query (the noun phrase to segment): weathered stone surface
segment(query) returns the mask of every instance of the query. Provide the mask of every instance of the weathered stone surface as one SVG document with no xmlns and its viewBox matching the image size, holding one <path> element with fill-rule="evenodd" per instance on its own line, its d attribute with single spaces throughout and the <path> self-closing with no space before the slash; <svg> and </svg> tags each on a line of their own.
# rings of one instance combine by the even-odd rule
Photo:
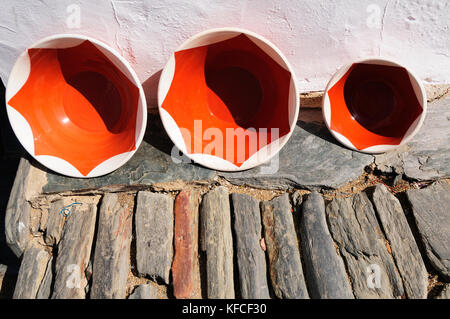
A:
<svg viewBox="0 0 450 319">
<path fill-rule="evenodd" d="M 443 289 L 439 295 L 439 296 L 436 297 L 436 299 L 450 299 L 450 285 L 449 283 L 445 285 Z"/>
<path fill-rule="evenodd" d="M 388 251 L 386 244 L 386 240 L 379 226 L 371 203 L 365 193 L 360 193 L 348 198 L 336 198 L 327 206 L 326 210 L 328 222 L 333 239 L 338 245 L 346 266 L 352 284 L 353 292 L 356 298 L 397 298 L 403 296 L 403 285 L 392 258 Z M 380 279 L 378 282 L 376 278 Z"/>
<path fill-rule="evenodd" d="M 84 204 L 74 206 L 66 219 L 62 234 L 61 239 L 58 245 L 58 254 L 56 258 L 54 288 L 52 295 L 52 299 L 81 299 L 85 298 L 85 288 L 88 283 L 85 272 L 89 262 L 94 234 L 96 219 L 97 206 L 93 203 L 82 203 Z"/>
<path fill-rule="evenodd" d="M 373 156 L 353 151 L 342 146 L 334 139 L 325 126 L 314 123 L 308 123 L 299 121 L 293 133 L 288 142 L 270 164 L 272 169 L 262 166 L 245 171 L 232 173 L 218 172 L 218 174 L 235 184 L 274 189 L 285 189 L 293 187 L 299 187 L 318 188 L 322 186 L 336 188 L 362 175 L 364 167 L 373 162 Z M 279 158 L 279 169 L 276 162 Z"/>
<path fill-rule="evenodd" d="M 261 229 L 262 228 L 259 201 L 248 195 L 242 194 L 232 194 L 232 199 L 236 253 L 239 275 L 239 280 L 241 297 L 245 299 L 269 299 L 269 293 L 267 279 L 267 272 L 265 256 L 260 244 L 262 236 Z"/>
<path fill-rule="evenodd" d="M 197 193 L 187 190 L 183 190 L 176 197 L 174 209 L 174 258 L 172 266 L 173 293 L 176 298 L 201 298 L 200 277 L 198 258 L 198 210 Z"/>
<path fill-rule="evenodd" d="M 30 205 L 26 199 L 25 194 L 31 166 L 27 158 L 22 158 L 20 161 L 13 186 L 11 190 L 5 216 L 5 229 L 6 241 L 8 245 L 17 257 L 21 256 L 26 246 L 30 232 L 29 229 L 30 212 L 31 208 Z"/>
<path fill-rule="evenodd" d="M 44 247 L 34 246 L 26 249 L 23 256 L 13 297 L 15 299 L 35 299 L 46 272 L 50 255 Z"/>
<path fill-rule="evenodd" d="M 157 299 L 157 295 L 158 291 L 156 286 L 151 284 L 144 284 L 137 286 L 132 293 L 128 298 L 129 299 Z"/>
<path fill-rule="evenodd" d="M 407 143 L 391 151 L 379 154 L 374 155 L 375 161 L 376 166 L 379 171 L 389 174 L 393 173 L 401 175 L 404 173 L 403 160 L 403 154 L 411 148 Z"/>
<path fill-rule="evenodd" d="M 224 187 L 220 186 L 208 192 L 203 198 L 201 206 L 201 249 L 206 252 L 207 296 L 210 299 L 225 298 L 235 298 L 233 275 L 233 242 L 231 228 L 230 207 L 228 190 Z"/>
<path fill-rule="evenodd" d="M 450 281 L 450 187 L 449 183 L 444 180 L 437 182 L 430 186 L 424 189 L 411 190 L 407 191 L 407 197 L 411 205 L 415 221 L 422 241 L 429 259 L 434 268 L 448 281 Z"/>
<path fill-rule="evenodd" d="M 427 113 L 422 127 L 418 133 L 408 144 L 408 145 L 397 150 L 376 156 L 376 163 L 379 169 L 387 172 L 394 171 L 398 173 L 403 173 L 409 178 L 421 180 L 428 180 L 446 177 L 450 177 L 450 135 L 450 95 L 447 96 L 428 104 Z"/>
<path fill-rule="evenodd" d="M 108 193 L 104 195 L 100 206 L 97 236 L 94 255 L 92 275 L 91 299 L 122 299 L 126 297 L 126 286 L 130 263 L 130 248 L 132 233 L 132 225 L 133 207 L 126 203 L 121 203 L 117 194 Z"/>
<path fill-rule="evenodd" d="M 51 295 L 51 288 L 53 277 L 53 257 L 50 257 L 49 261 L 48 261 L 46 270 L 40 286 L 36 295 L 36 299 L 49 299 Z"/>
<path fill-rule="evenodd" d="M 416 299 L 427 297 L 428 275 L 420 253 L 399 201 L 387 189 L 384 185 L 378 184 L 375 189 L 372 198 L 373 203 L 380 222 L 390 246 L 391 251 L 402 280 L 407 297 Z"/>
<path fill-rule="evenodd" d="M 316 192 L 312 192 L 306 199 L 303 204 L 302 211 L 297 211 L 297 216 L 300 220 L 300 232 L 302 252 L 305 268 L 305 274 L 311 298 L 319 299 L 353 299 L 354 297 L 345 268 L 343 261 L 337 252 L 326 222 L 324 199 Z"/>
<path fill-rule="evenodd" d="M 435 101 L 428 106 L 427 113 L 421 132 L 418 133 L 409 144 L 411 148 L 403 157 L 405 175 L 410 178 L 426 180 L 450 176 L 450 140 L 450 96 Z"/>
<path fill-rule="evenodd" d="M 50 204 L 47 222 L 45 228 L 45 234 L 44 239 L 47 245 L 51 245 L 58 244 L 60 240 L 65 220 L 65 217 L 61 211 L 67 204 L 68 206 L 66 199 L 60 199 Z"/>
<path fill-rule="evenodd" d="M 156 280 L 162 280 L 164 283 L 169 284 L 169 275 L 172 262 L 173 250 L 173 201 L 171 197 L 167 195 L 144 191 L 140 191 L 137 196 L 136 213 L 135 217 L 136 239 L 136 256 L 137 270 L 140 275 L 147 275 Z"/>
<path fill-rule="evenodd" d="M 269 261 L 269 271 L 273 290 L 278 298 L 292 298 L 301 299 L 308 298 L 308 294 L 305 283 L 300 256 L 289 198 L 286 193 L 269 201 L 261 202 L 262 219 L 264 227 L 264 235 Z"/>
<path fill-rule="evenodd" d="M 111 188 L 116 185 L 117 189 L 124 188 L 134 185 L 145 185 L 162 182 L 210 180 L 216 176 L 216 172 L 193 163 L 181 162 L 182 160 L 186 161 L 186 157 L 182 157 L 176 152 L 173 160 L 171 156 L 173 144 L 165 132 L 158 116 L 153 115 L 149 115 L 148 120 L 146 135 L 143 140 L 137 151 L 127 163 L 115 171 L 107 175 L 95 178 L 82 179 L 80 178 L 76 179 L 64 176 L 47 171 L 47 184 L 43 187 L 43 191 L 48 193 L 74 190 L 91 189 L 104 187 Z"/>
</svg>

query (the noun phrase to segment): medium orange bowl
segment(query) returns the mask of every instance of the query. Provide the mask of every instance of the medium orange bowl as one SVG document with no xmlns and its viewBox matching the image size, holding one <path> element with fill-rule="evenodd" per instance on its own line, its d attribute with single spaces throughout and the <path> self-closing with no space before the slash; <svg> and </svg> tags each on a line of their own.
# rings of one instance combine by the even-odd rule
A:
<svg viewBox="0 0 450 319">
<path fill-rule="evenodd" d="M 126 60 L 108 46 L 94 39 L 79 35 L 62 34 L 43 39 L 26 50 L 17 60 L 10 74 L 6 89 L 7 112 L 14 132 L 25 149 L 39 162 L 50 169 L 64 175 L 76 177 L 93 177 L 106 174 L 118 168 L 130 159 L 141 142 L 146 128 L 146 102 L 142 87 L 135 73 Z"/>
<path fill-rule="evenodd" d="M 299 110 L 299 99 L 293 71 L 284 55 L 271 43 L 259 35 L 247 30 L 232 28 L 220 28 L 205 31 L 194 36 L 181 45 L 172 56 L 162 72 L 158 89 L 158 99 L 160 115 L 165 128 L 176 147 L 194 161 L 207 167 L 223 171 L 237 171 L 251 168 L 267 161 L 278 153 L 285 144 L 294 130 Z"/>
</svg>

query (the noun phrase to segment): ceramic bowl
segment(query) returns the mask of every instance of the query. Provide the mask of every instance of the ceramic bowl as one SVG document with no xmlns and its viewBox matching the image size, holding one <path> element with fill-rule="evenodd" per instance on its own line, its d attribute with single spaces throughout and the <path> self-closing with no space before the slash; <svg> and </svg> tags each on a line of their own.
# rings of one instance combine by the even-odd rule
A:
<svg viewBox="0 0 450 319">
<path fill-rule="evenodd" d="M 142 140 L 146 126 L 146 103 L 143 90 L 137 77 L 127 61 L 111 48 L 97 40 L 82 35 L 60 34 L 43 39 L 30 47 L 18 58 L 10 74 L 6 89 L 7 113 L 14 132 L 25 149 L 39 162 L 48 168 L 61 174 L 74 177 L 93 177 L 106 174 L 120 167 L 132 157 Z"/>
<path fill-rule="evenodd" d="M 248 169 L 266 162 L 278 153 L 288 140 L 294 129 L 299 110 L 299 98 L 296 86 L 294 73 L 285 57 L 274 45 L 259 35 L 249 31 L 235 28 L 222 28 L 204 31 L 185 41 L 174 53 L 161 73 L 158 90 L 158 104 L 163 125 L 176 147 L 194 161 L 204 166 L 221 171 L 236 171 Z"/>
<path fill-rule="evenodd" d="M 361 60 L 340 69 L 332 78 L 325 91 L 322 104 L 322 108 L 324 120 L 329 130 L 338 141 L 347 147 L 364 153 L 382 153 L 396 148 L 408 142 L 419 130 L 425 117 L 427 105 L 426 91 L 420 81 L 409 69 L 393 61 L 377 58 Z"/>
</svg>

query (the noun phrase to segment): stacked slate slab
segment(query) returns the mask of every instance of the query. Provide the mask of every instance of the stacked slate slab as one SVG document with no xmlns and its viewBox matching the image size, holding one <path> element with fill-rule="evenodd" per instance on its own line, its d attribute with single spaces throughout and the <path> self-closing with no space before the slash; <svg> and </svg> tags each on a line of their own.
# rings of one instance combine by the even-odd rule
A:
<svg viewBox="0 0 450 319">
<path fill-rule="evenodd" d="M 142 191 L 137 193 L 137 204 L 135 216 L 136 238 L 136 264 L 138 273 L 143 276 L 148 276 L 153 279 L 164 283 L 169 284 L 170 269 L 172 264 L 173 250 L 173 200 L 169 195 L 154 193 L 146 191 Z"/>
<path fill-rule="evenodd" d="M 44 287 L 41 288 L 43 280 L 46 274 L 48 267 L 51 267 L 51 256 L 48 251 L 44 247 L 34 246 L 26 249 L 24 253 L 19 272 L 19 275 L 17 280 L 13 297 L 15 299 L 36 299 L 41 289 L 44 290 Z"/>
<path fill-rule="evenodd" d="M 27 187 L 30 176 L 31 164 L 27 158 L 22 158 L 19 164 L 13 186 L 10 195 L 6 210 L 5 219 L 5 235 L 7 244 L 17 257 L 20 257 L 26 247 L 29 234 L 30 212 L 31 208 L 26 198 Z"/>
<path fill-rule="evenodd" d="M 334 240 L 337 244 L 348 270 L 355 298 L 401 298 L 404 293 L 402 281 L 392 257 L 386 244 L 386 239 L 379 225 L 372 205 L 366 193 L 360 193 L 347 198 L 334 198 L 326 209 L 327 220 Z"/>
<path fill-rule="evenodd" d="M 93 299 L 123 299 L 126 295 L 126 286 L 128 274 L 130 266 L 130 248 L 132 233 L 132 223 L 133 207 L 120 203 L 117 194 L 104 194 L 99 211 L 99 221 L 93 262 L 92 285 L 90 296 Z"/>
<path fill-rule="evenodd" d="M 411 190 L 407 191 L 407 197 L 410 204 L 416 225 L 427 256 L 432 265 L 448 283 L 450 280 L 450 190 L 450 185 L 446 180 L 441 180 L 424 189 Z"/>
<path fill-rule="evenodd" d="M 286 193 L 269 201 L 265 201 L 261 203 L 261 209 L 265 243 L 267 247 L 267 251 L 269 263 L 269 272 L 273 290 L 278 298 L 295 299 L 305 299 L 309 297 L 304 278 L 300 255 L 289 198 Z"/>
<path fill-rule="evenodd" d="M 261 216 L 260 212 L 259 201 L 249 195 L 243 194 L 232 194 L 233 217 L 234 217 L 233 227 L 235 235 L 236 256 L 239 276 L 240 292 L 242 298 L 247 299 L 265 299 L 269 298 L 269 290 L 267 280 L 267 270 L 265 254 L 260 244 L 262 236 L 261 231 Z"/>
<path fill-rule="evenodd" d="M 312 298 L 319 299 L 350 299 L 354 298 L 349 280 L 346 272 L 344 263 L 337 251 L 327 225 L 325 213 L 325 205 L 322 196 L 316 192 L 312 192 L 303 203 L 302 210 L 296 211 L 296 218 L 300 224 L 299 230 L 301 238 L 302 257 L 305 265 L 305 276 L 307 279 L 308 287 Z"/>
<path fill-rule="evenodd" d="M 391 194 L 384 184 L 378 184 L 375 189 L 372 196 L 372 201 L 382 228 L 389 243 L 391 251 L 403 283 L 407 297 L 412 299 L 427 298 L 428 275 L 419 250 L 400 203 L 396 197 Z"/>
<path fill-rule="evenodd" d="M 171 270 L 172 274 L 173 293 L 176 298 L 201 298 L 200 277 L 198 247 L 198 196 L 197 192 L 188 190 L 182 190 L 176 197 L 174 209 L 174 256 Z"/>
<path fill-rule="evenodd" d="M 97 214 L 97 206 L 92 203 L 86 203 L 72 207 L 72 212 L 66 218 L 60 241 L 58 244 L 58 254 L 56 258 L 55 270 L 54 287 L 51 299 L 83 299 L 87 296 L 85 290 L 88 284 L 88 279 L 85 272 L 90 261 L 92 245 L 93 241 Z"/>
<path fill-rule="evenodd" d="M 201 248 L 206 254 L 207 292 L 207 297 L 211 299 L 224 298 L 235 298 L 234 283 L 233 254 L 233 242 L 231 228 L 231 217 L 229 195 L 227 188 L 221 186 L 213 189 L 203 196 L 200 215 L 201 219 L 201 240 L 200 244 Z"/>
</svg>

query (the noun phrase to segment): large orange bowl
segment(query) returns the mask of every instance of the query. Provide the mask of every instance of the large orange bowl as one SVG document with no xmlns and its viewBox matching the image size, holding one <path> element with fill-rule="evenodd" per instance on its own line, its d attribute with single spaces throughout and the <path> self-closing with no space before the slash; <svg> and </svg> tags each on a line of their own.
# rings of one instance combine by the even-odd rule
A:
<svg viewBox="0 0 450 319">
<path fill-rule="evenodd" d="M 248 169 L 266 162 L 278 153 L 288 140 L 294 130 L 299 110 L 299 99 L 293 71 L 284 55 L 270 42 L 259 35 L 247 30 L 232 28 L 220 28 L 205 31 L 194 36 L 183 43 L 172 56 L 162 72 L 158 89 L 158 101 L 161 118 L 167 132 L 177 148 L 194 161 L 210 168 L 225 171 L 236 171 Z"/>
<path fill-rule="evenodd" d="M 126 60 L 108 46 L 94 39 L 80 35 L 61 34 L 49 37 L 38 42 L 26 50 L 17 60 L 10 74 L 6 89 L 7 113 L 14 132 L 25 149 L 39 162 L 50 169 L 64 175 L 75 177 L 93 177 L 106 174 L 118 168 L 130 159 L 143 139 L 147 117 L 145 96 L 141 85 L 135 73 Z"/>
<path fill-rule="evenodd" d="M 349 148 L 366 153 L 382 153 L 396 148 L 408 142 L 419 130 L 425 118 L 427 103 L 425 90 L 419 79 L 408 69 L 393 61 L 377 58 L 368 58 L 343 67 L 332 77 L 326 89 L 323 100 L 322 109 L 325 123 L 330 131 L 338 141 Z"/>
</svg>

